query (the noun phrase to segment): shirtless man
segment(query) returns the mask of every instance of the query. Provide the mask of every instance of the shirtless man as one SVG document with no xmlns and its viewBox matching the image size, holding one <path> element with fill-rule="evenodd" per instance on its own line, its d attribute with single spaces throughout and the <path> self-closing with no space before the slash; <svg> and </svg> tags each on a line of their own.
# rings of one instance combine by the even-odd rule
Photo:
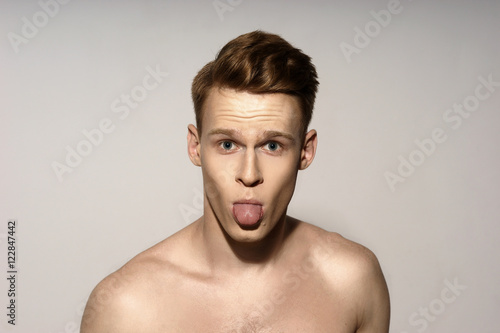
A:
<svg viewBox="0 0 500 333">
<path fill-rule="evenodd" d="M 204 213 L 198 220 L 137 256 L 120 269 L 103 280 L 91 294 L 82 320 L 81 333 L 226 332 L 388 333 L 389 324 L 389 296 L 384 278 L 375 255 L 364 247 L 343 237 L 285 215 L 294 190 L 298 170 L 306 169 L 312 162 L 316 152 L 317 134 L 315 130 L 307 130 L 311 116 L 318 84 L 316 72 L 310 58 L 277 35 L 256 31 L 236 38 L 221 49 L 215 60 L 207 64 L 194 79 L 192 89 L 197 125 L 189 125 L 187 138 L 189 159 L 202 170 L 204 187 Z"/>
</svg>

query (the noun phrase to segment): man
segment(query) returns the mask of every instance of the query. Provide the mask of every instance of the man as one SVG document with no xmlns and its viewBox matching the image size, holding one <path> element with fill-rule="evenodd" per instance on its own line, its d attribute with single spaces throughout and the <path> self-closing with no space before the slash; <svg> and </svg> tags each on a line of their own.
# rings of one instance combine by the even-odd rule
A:
<svg viewBox="0 0 500 333">
<path fill-rule="evenodd" d="M 214 61 L 207 64 L 194 79 L 192 89 L 197 126 L 188 125 L 188 154 L 192 162 L 202 170 L 204 187 L 204 215 L 185 228 L 137 256 L 120 269 L 103 280 L 91 294 L 82 320 L 81 333 L 198 332 L 286 332 L 387 333 L 389 325 L 389 297 L 385 281 L 376 257 L 367 249 L 342 237 L 285 215 L 294 190 L 298 170 L 306 169 L 313 161 L 317 145 L 316 130 L 307 131 L 318 85 L 316 72 L 310 58 L 277 35 L 256 31 L 236 38 L 223 47 Z"/>
</svg>

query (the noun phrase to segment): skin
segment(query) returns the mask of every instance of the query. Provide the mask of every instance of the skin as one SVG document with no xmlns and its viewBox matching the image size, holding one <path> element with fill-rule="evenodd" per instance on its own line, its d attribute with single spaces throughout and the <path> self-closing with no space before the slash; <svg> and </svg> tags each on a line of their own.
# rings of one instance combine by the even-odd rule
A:
<svg viewBox="0 0 500 333">
<path fill-rule="evenodd" d="M 387 333 L 389 329 L 389 296 L 383 275 L 375 255 L 364 247 L 342 237 L 286 215 L 287 207 L 293 194 L 298 171 L 307 168 L 313 161 L 317 145 L 317 134 L 314 129 L 304 135 L 300 131 L 300 114 L 297 100 L 292 96 L 281 94 L 256 95 L 224 89 L 212 89 L 205 104 L 202 134 L 191 124 L 188 128 L 188 153 L 192 162 L 202 168 L 204 184 L 204 215 L 195 222 L 134 258 L 123 267 L 103 280 L 91 294 L 82 320 L 81 333 L 198 332 L 285 332 Z M 254 200 L 262 204 L 263 213 L 261 222 L 251 228 L 239 226 L 232 212 L 232 204 L 240 200 Z"/>
</svg>

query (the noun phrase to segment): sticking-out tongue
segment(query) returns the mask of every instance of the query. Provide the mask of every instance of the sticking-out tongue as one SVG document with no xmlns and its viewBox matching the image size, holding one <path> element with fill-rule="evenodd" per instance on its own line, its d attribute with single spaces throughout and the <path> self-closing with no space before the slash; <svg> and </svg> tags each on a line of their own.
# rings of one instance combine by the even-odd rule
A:
<svg viewBox="0 0 500 333">
<path fill-rule="evenodd" d="M 252 226 L 256 224 L 260 221 L 263 212 L 262 210 L 262 206 L 257 204 L 233 204 L 233 213 L 237 221 L 240 225 L 247 226 Z"/>
</svg>

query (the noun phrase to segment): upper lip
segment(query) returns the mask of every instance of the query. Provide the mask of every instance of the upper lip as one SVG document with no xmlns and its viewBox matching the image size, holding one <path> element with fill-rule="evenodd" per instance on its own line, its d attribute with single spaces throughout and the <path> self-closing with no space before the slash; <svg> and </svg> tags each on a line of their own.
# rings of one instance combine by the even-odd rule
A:
<svg viewBox="0 0 500 333">
<path fill-rule="evenodd" d="M 233 203 L 234 204 L 244 204 L 261 205 L 262 207 L 262 203 L 260 201 L 253 199 L 241 199 L 243 200 L 238 200 Z"/>
</svg>

